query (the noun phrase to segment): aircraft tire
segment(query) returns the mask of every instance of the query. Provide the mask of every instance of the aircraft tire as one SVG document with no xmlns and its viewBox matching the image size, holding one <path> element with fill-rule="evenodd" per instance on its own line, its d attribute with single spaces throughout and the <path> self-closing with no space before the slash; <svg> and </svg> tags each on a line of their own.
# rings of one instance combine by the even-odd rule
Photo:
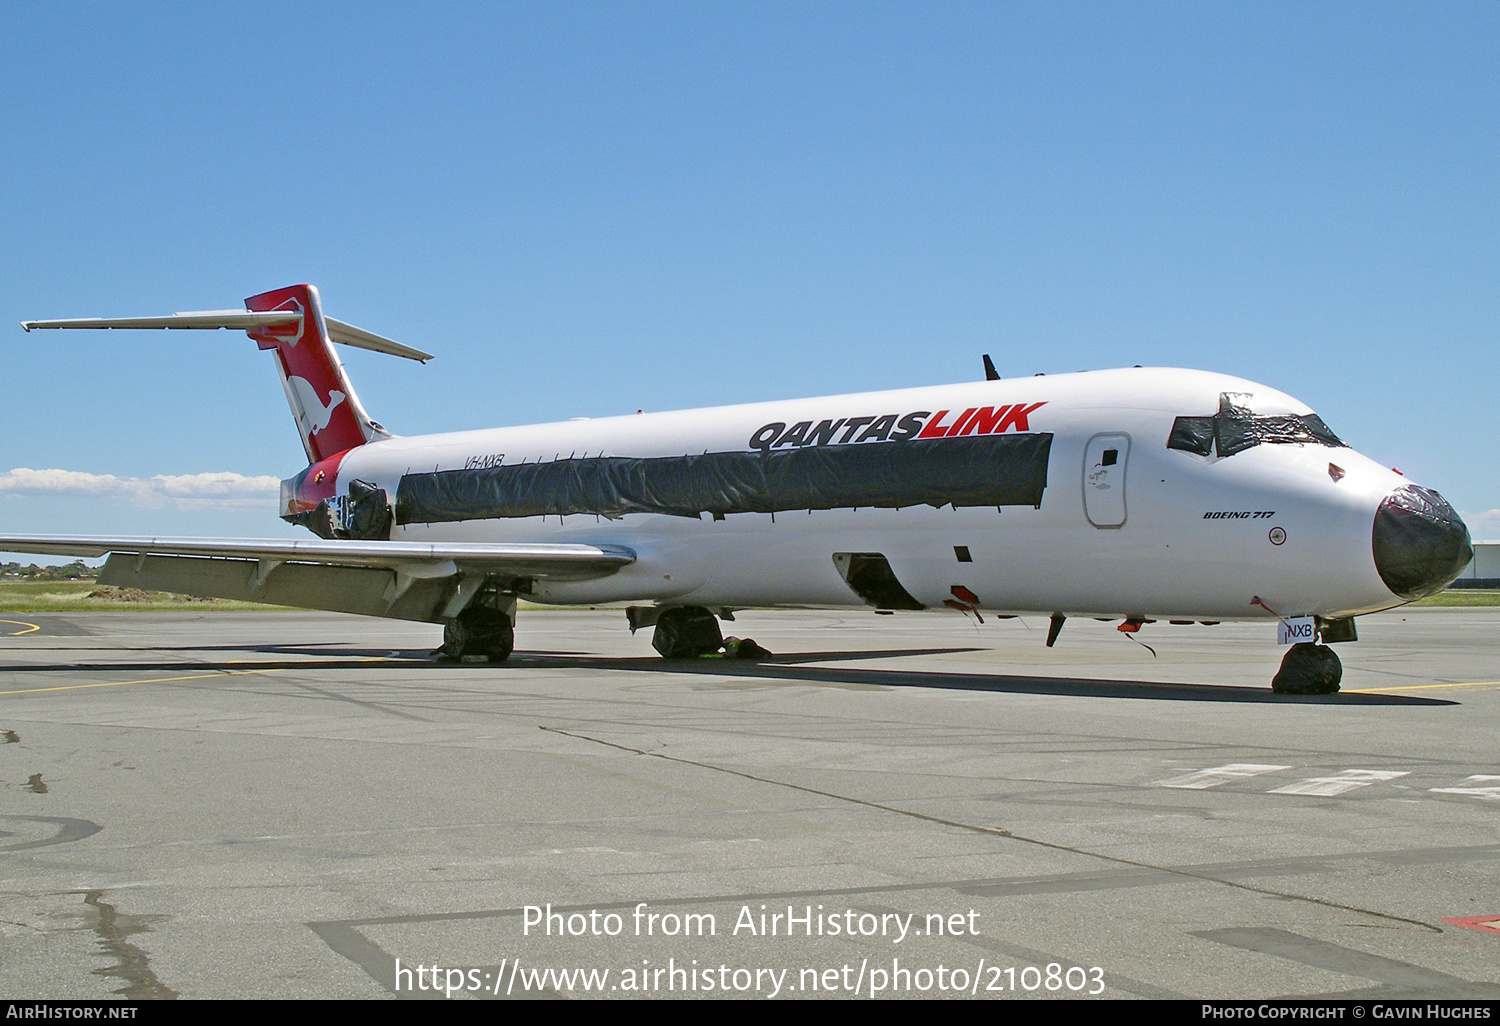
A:
<svg viewBox="0 0 1500 1026">
<path fill-rule="evenodd" d="M 1313 695 L 1338 693 L 1343 668 L 1336 653 L 1328 646 L 1310 643 L 1292 645 L 1283 659 L 1281 666 L 1272 683 L 1273 692 L 1281 694 Z"/>
<path fill-rule="evenodd" d="M 503 662 L 507 660 L 513 652 L 514 642 L 514 635 L 513 626 L 508 617 L 501 616 L 504 625 L 496 625 L 500 628 L 489 638 L 486 645 L 485 654 L 488 660 L 493 663 Z"/>
<path fill-rule="evenodd" d="M 690 658 L 717 652 L 724 645 L 717 618 L 708 609 L 701 607 L 678 607 L 662 611 L 655 628 L 651 644 L 663 658 Z"/>
<path fill-rule="evenodd" d="M 455 619 L 444 625 L 444 645 L 438 650 L 441 656 L 455 661 L 467 656 L 484 656 L 492 662 L 502 662 L 511 655 L 514 642 L 513 625 L 509 617 L 500 611 L 481 607 L 472 607 L 465 610 Z"/>
<path fill-rule="evenodd" d="M 444 622 L 443 643 L 438 649 L 434 651 L 433 656 L 444 661 L 456 661 L 461 659 L 465 646 L 466 631 L 463 625 L 458 619 Z"/>
</svg>

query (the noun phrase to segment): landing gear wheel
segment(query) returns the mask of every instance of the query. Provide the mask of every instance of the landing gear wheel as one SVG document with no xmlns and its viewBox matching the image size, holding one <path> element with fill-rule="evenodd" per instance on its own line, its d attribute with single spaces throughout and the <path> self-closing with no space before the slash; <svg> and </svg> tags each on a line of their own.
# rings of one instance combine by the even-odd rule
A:
<svg viewBox="0 0 1500 1026">
<path fill-rule="evenodd" d="M 497 610 L 480 607 L 469 607 L 455 619 L 445 624 L 443 644 L 437 654 L 443 658 L 454 660 L 473 655 L 484 655 L 492 662 L 502 662 L 512 654 L 514 641 L 513 624 L 506 614 Z"/>
<path fill-rule="evenodd" d="M 651 644 L 664 658 L 690 658 L 717 652 L 724 645 L 717 618 L 708 609 L 701 607 L 677 607 L 663 611 L 658 619 Z"/>
<path fill-rule="evenodd" d="M 1275 693 L 1309 695 L 1338 693 L 1342 672 L 1340 660 L 1330 647 L 1312 643 L 1302 643 L 1291 646 L 1283 660 L 1281 666 L 1272 683 L 1272 689 Z"/>
<path fill-rule="evenodd" d="M 432 657 L 446 661 L 457 661 L 461 656 L 463 650 L 464 630 L 457 619 L 444 623 L 443 640 L 442 645 L 432 653 Z"/>
<path fill-rule="evenodd" d="M 509 619 L 501 614 L 500 621 L 496 629 L 485 642 L 484 654 L 491 663 L 505 662 L 513 652 L 514 642 L 513 627 Z"/>
</svg>

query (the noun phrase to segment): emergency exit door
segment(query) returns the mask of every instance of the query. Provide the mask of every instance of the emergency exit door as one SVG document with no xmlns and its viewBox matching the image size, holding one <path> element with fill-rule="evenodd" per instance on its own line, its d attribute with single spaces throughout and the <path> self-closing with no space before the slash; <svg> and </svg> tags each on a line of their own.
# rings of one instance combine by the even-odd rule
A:
<svg viewBox="0 0 1500 1026">
<path fill-rule="evenodd" d="M 1083 467 L 1083 490 L 1085 513 L 1090 523 L 1099 528 L 1119 528 L 1127 519 L 1126 493 L 1126 475 L 1130 443 L 1129 435 L 1121 433 L 1095 435 L 1087 444 Z"/>
</svg>

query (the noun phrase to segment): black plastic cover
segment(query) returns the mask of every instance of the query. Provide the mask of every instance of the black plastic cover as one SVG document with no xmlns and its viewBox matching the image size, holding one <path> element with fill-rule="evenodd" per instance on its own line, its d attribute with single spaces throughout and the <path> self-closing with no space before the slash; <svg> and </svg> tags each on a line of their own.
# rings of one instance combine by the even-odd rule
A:
<svg viewBox="0 0 1500 1026">
<path fill-rule="evenodd" d="M 659 458 L 603 457 L 404 475 L 397 488 L 396 517 L 400 524 L 591 513 L 614 519 L 634 512 L 694 517 L 706 512 L 716 515 L 864 507 L 1041 505 L 1053 435 L 1047 432 L 948 439 L 809 447 L 766 452 L 724 452 Z"/>
<path fill-rule="evenodd" d="M 1316 414 L 1255 416 L 1247 407 L 1235 403 L 1228 392 L 1220 395 L 1220 411 L 1212 417 L 1179 417 L 1175 419 L 1167 447 L 1207 456 L 1215 449 L 1220 457 L 1230 456 L 1259 444 L 1315 443 L 1333 447 L 1346 447 Z"/>
<path fill-rule="evenodd" d="M 291 524 L 307 528 L 320 538 L 331 540 L 336 538 L 333 515 L 327 500 L 322 500 L 314 508 L 295 513 L 283 514 L 281 518 Z"/>
<path fill-rule="evenodd" d="M 1409 601 L 1441 591 L 1458 576 L 1473 558 L 1472 542 L 1467 527 L 1451 505 L 1437 492 L 1414 485 L 1404 485 L 1383 500 L 1377 511 L 1372 528 L 1372 547 L 1376 570 L 1392 593 Z"/>
<path fill-rule="evenodd" d="M 1213 450 L 1215 417 L 1178 417 L 1174 422 L 1173 427 L 1168 443 L 1168 448 L 1191 452 L 1203 456 L 1209 456 Z"/>
<path fill-rule="evenodd" d="M 386 492 L 372 483 L 361 480 L 352 480 L 349 485 L 342 531 L 337 532 L 339 537 L 364 540 L 390 539 L 392 517 Z"/>
</svg>

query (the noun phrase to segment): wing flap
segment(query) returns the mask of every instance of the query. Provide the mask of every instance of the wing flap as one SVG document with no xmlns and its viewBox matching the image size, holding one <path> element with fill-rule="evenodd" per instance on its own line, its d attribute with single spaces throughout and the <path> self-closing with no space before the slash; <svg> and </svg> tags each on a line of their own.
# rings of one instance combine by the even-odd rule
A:
<svg viewBox="0 0 1500 1026">
<path fill-rule="evenodd" d="M 0 551 L 91 557 L 110 555 L 99 579 L 104 584 L 201 596 L 435 622 L 454 616 L 477 583 L 488 577 L 577 581 L 609 576 L 636 559 L 632 549 L 610 545 L 483 543 L 422 543 L 328 540 L 232 540 L 226 539 L 33 536 L 0 537 Z"/>
<path fill-rule="evenodd" d="M 98 578 L 100 584 L 223 599 L 428 622 L 441 622 L 460 586 L 461 577 L 413 579 L 389 569 L 309 563 L 267 563 L 253 560 L 116 553 L 108 559 Z"/>
</svg>

